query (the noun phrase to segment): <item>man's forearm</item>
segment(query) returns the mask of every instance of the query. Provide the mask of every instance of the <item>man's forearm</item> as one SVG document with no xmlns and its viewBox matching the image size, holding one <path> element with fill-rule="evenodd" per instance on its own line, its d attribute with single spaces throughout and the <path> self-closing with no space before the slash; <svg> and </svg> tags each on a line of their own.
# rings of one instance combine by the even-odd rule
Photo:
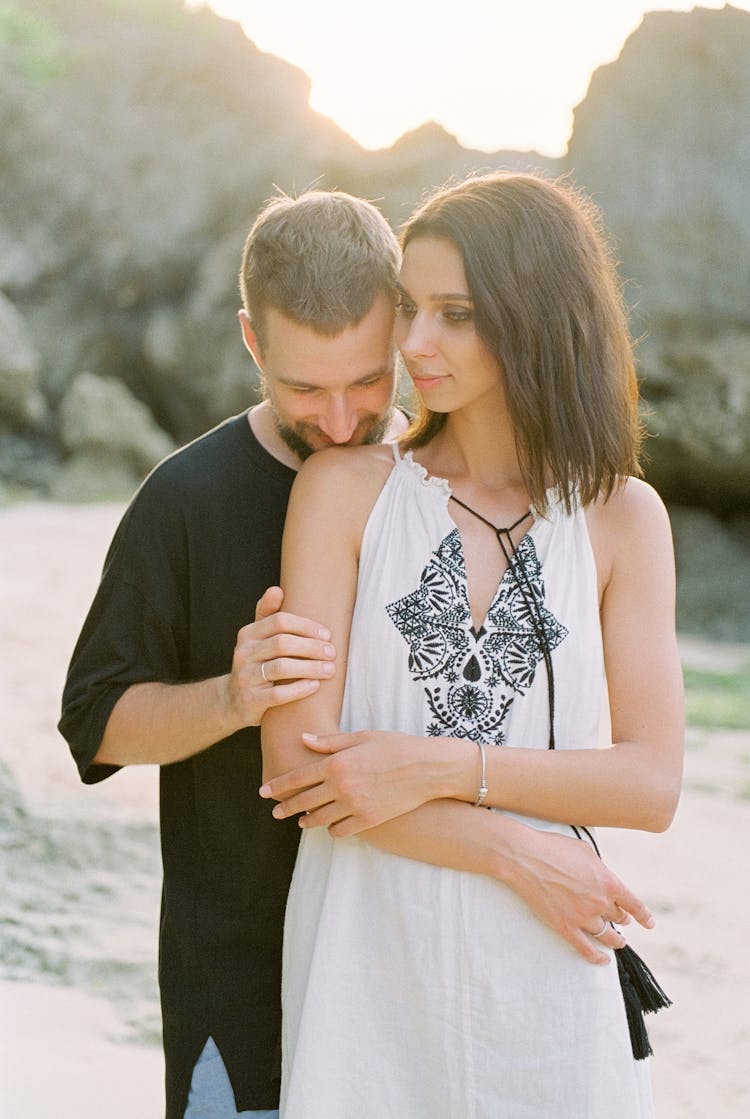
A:
<svg viewBox="0 0 750 1119">
<path fill-rule="evenodd" d="M 94 759 L 96 763 L 115 765 L 152 764 L 164 765 L 183 760 L 201 751 L 239 729 L 239 725 L 229 719 L 226 691 L 228 677 L 224 676 L 186 684 L 170 684 L 147 682 L 133 685 L 120 697 L 110 716 L 98 751 Z"/>
<path fill-rule="evenodd" d="M 120 697 L 110 716 L 94 762 L 113 765 L 146 764 L 168 764 L 189 758 L 244 727 L 257 726 L 268 707 L 291 703 L 315 692 L 321 680 L 333 675 L 335 651 L 330 644 L 330 633 L 311 620 L 281 611 L 282 591 L 272 586 L 257 603 L 255 620 L 239 630 L 228 674 L 196 682 L 175 684 L 148 682 L 134 684 Z"/>
</svg>

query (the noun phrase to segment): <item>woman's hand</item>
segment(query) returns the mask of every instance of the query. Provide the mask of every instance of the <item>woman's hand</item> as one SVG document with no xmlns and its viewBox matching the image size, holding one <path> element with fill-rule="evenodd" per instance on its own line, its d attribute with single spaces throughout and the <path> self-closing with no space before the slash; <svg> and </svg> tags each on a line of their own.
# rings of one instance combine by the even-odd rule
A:
<svg viewBox="0 0 750 1119">
<path fill-rule="evenodd" d="M 273 816 L 280 820 L 302 812 L 299 825 L 304 828 L 326 826 L 333 837 L 352 836 L 402 815 L 444 794 L 440 781 L 438 759 L 435 743 L 439 741 L 394 732 L 363 731 L 320 736 L 302 733 L 302 740 L 308 748 L 323 755 L 321 759 L 274 778 L 261 788 L 260 795 L 280 802 L 273 810 Z"/>
<path fill-rule="evenodd" d="M 515 842 L 512 869 L 503 875 L 503 881 L 521 897 L 538 917 L 588 961 L 595 964 L 607 964 L 610 958 L 603 948 L 619 949 L 626 941 L 614 925 L 626 925 L 633 919 L 645 928 L 654 927 L 654 918 L 649 909 L 600 858 L 585 841 L 556 833 L 527 828 L 520 842 Z"/>
</svg>

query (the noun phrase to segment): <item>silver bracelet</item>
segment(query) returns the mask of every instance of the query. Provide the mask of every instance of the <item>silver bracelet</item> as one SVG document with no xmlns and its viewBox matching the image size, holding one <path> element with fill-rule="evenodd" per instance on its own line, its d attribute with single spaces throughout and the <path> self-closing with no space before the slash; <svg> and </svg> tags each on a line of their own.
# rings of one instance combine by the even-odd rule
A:
<svg viewBox="0 0 750 1119">
<path fill-rule="evenodd" d="M 474 807 L 482 806 L 489 791 L 486 782 L 486 764 L 485 747 L 483 743 L 477 742 L 481 757 L 481 775 L 477 798 L 474 803 Z"/>
</svg>

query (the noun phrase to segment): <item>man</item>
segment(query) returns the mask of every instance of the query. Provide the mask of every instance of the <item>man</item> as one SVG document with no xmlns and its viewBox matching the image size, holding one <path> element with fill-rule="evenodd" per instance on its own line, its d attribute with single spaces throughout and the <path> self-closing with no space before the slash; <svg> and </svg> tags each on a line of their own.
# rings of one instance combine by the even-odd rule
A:
<svg viewBox="0 0 750 1119">
<path fill-rule="evenodd" d="M 61 725 L 85 782 L 96 783 L 126 764 L 159 763 L 164 883 L 160 935 L 160 979 L 166 1064 L 167 1119 L 276 1115 L 280 1072 L 280 963 L 284 905 L 300 833 L 295 818 L 277 821 L 258 794 L 262 774 L 258 725 L 266 708 L 307 695 L 335 668 L 335 654 L 324 626 L 280 612 L 279 557 L 284 515 L 295 470 L 307 455 L 325 446 L 396 438 L 407 421 L 394 407 L 393 294 L 399 259 L 395 238 L 376 208 L 341 193 L 310 192 L 297 199 L 277 198 L 260 214 L 248 236 L 241 268 L 241 332 L 261 371 L 265 400 L 249 412 L 228 420 L 160 464 L 143 484 L 123 517 L 107 556 L 102 581 L 74 652 L 64 694 Z M 518 854 L 517 888 L 539 915 L 566 933 L 584 911 L 598 913 L 616 900 L 640 917 L 647 911 L 580 843 L 566 847 L 543 868 Z"/>
</svg>

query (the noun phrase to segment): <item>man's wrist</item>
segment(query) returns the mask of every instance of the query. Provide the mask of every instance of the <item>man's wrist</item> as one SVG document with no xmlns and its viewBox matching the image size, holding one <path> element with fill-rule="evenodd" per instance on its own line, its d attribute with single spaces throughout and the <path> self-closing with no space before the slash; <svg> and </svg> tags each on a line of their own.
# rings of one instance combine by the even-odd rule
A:
<svg viewBox="0 0 750 1119">
<path fill-rule="evenodd" d="M 246 725 L 240 717 L 233 699 L 231 684 L 231 673 L 204 681 L 210 688 L 213 700 L 212 706 L 216 714 L 217 722 L 220 733 L 216 740 L 218 741 L 231 735 L 242 729 Z"/>
</svg>

